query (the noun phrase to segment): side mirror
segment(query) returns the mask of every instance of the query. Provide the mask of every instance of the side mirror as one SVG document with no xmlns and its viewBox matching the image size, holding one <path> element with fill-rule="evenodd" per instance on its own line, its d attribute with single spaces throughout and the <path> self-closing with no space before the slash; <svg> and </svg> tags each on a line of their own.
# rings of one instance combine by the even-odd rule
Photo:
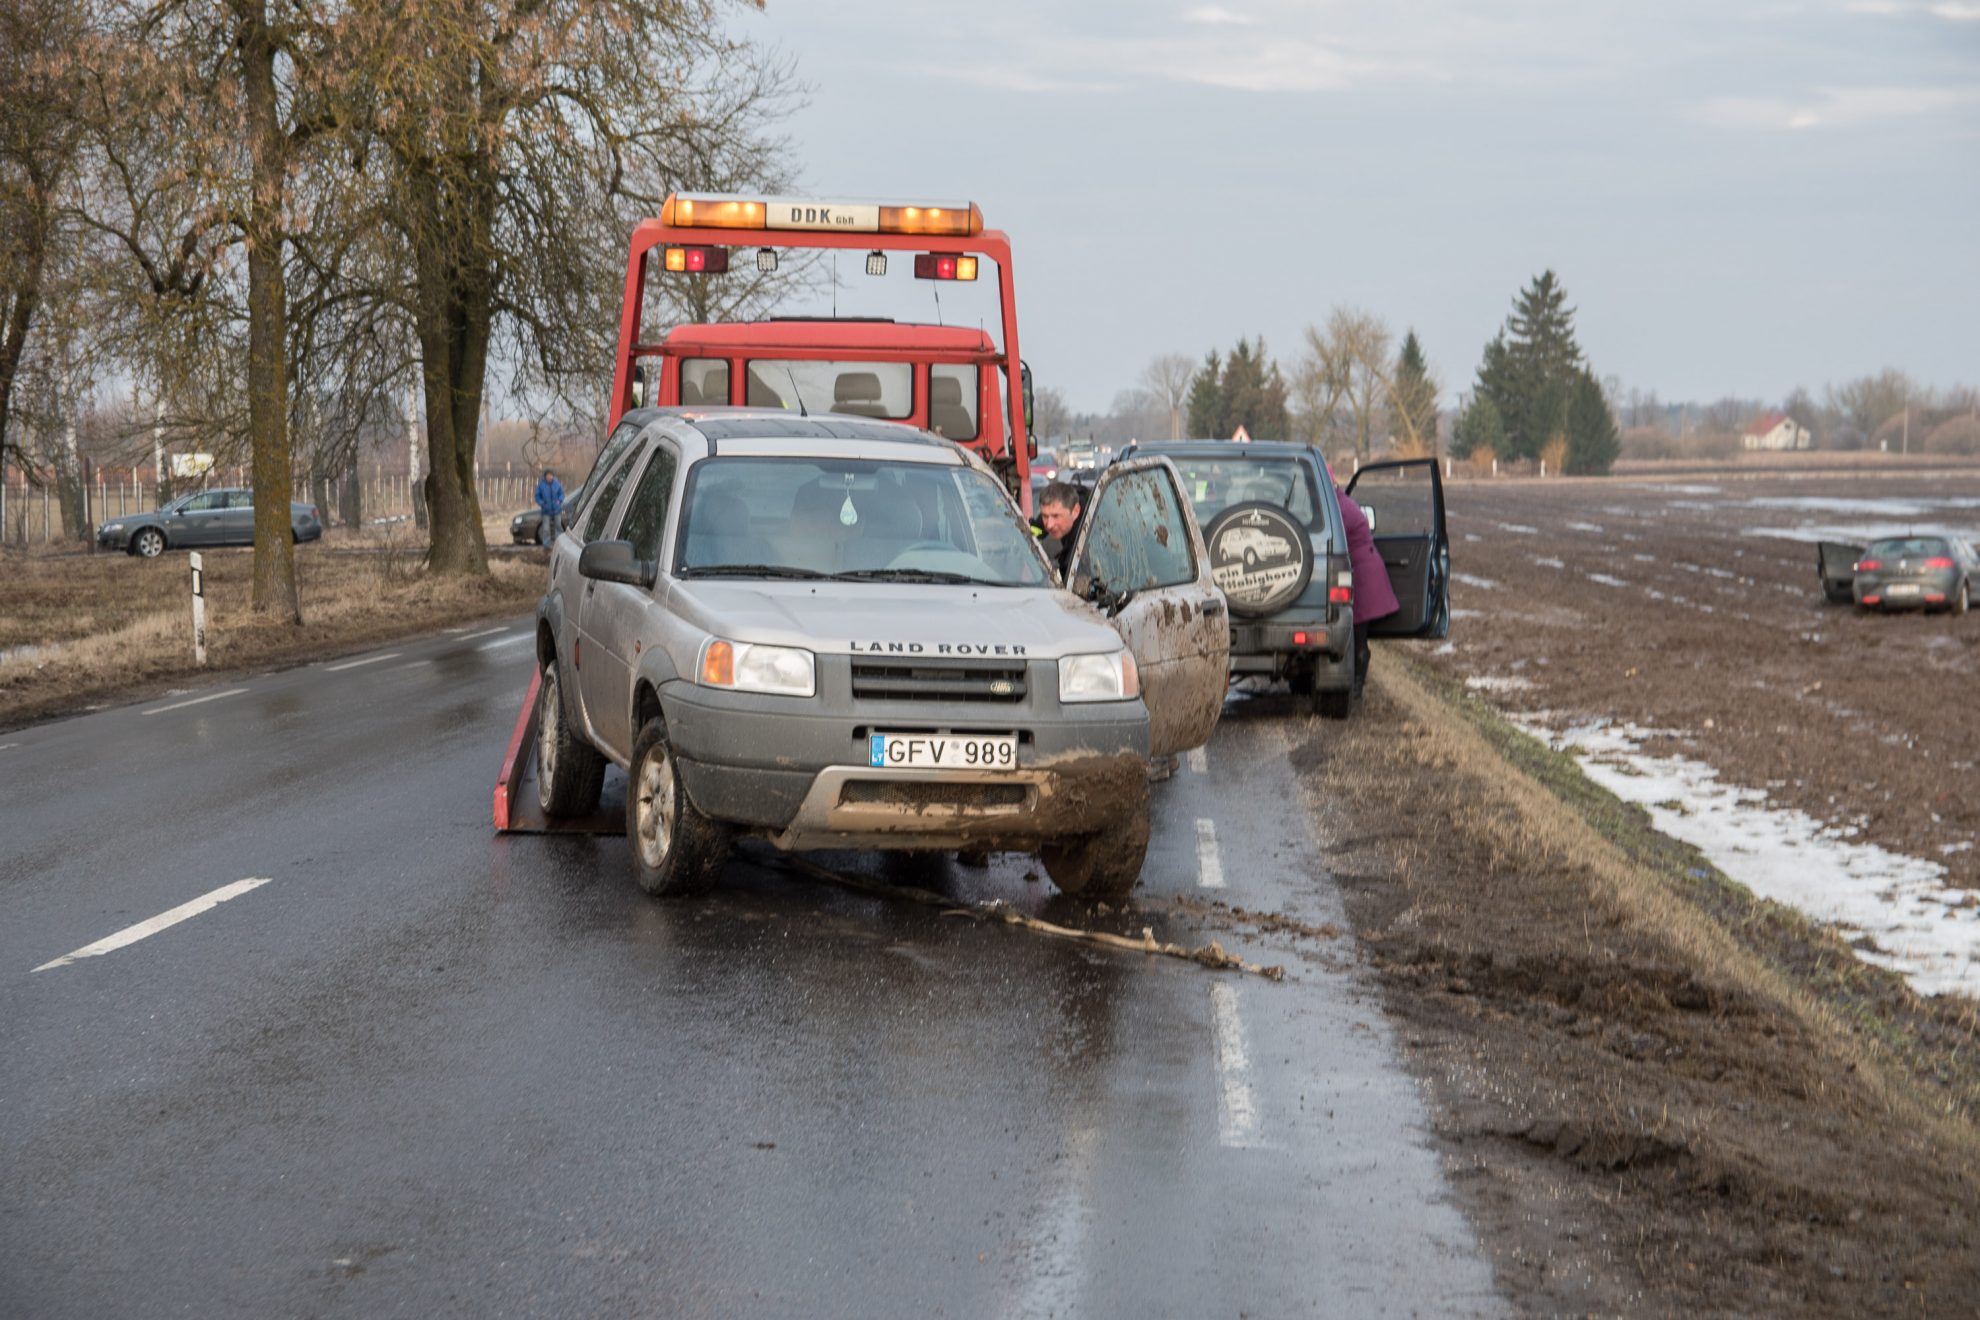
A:
<svg viewBox="0 0 1980 1320">
<path fill-rule="evenodd" d="M 631 386 L 632 406 L 636 408 L 645 406 L 650 393 L 648 375 L 649 369 L 645 364 L 634 366 Z"/>
<path fill-rule="evenodd" d="M 577 570 L 583 578 L 650 588 L 658 574 L 654 563 L 636 558 L 631 543 L 623 540 L 595 541 L 582 549 Z"/>
<path fill-rule="evenodd" d="M 1020 361 L 1020 385 L 1024 424 L 1029 438 L 1034 428 L 1034 390 L 1031 370 L 1027 363 Z M 1035 454 L 1035 440 L 1031 440 L 1031 452 Z"/>
</svg>

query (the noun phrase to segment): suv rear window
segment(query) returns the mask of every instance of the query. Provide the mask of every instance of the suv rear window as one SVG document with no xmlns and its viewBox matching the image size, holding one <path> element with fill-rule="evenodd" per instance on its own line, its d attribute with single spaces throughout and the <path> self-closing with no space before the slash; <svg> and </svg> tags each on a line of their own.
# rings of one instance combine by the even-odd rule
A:
<svg viewBox="0 0 1980 1320">
<path fill-rule="evenodd" d="M 1325 530 L 1310 466 L 1295 459 L 1261 459 L 1238 456 L 1211 458 L 1170 456 L 1183 476 L 1183 486 L 1200 524 L 1207 525 L 1217 514 L 1237 503 L 1265 502 L 1287 510 L 1293 517 L 1311 530 Z"/>
</svg>

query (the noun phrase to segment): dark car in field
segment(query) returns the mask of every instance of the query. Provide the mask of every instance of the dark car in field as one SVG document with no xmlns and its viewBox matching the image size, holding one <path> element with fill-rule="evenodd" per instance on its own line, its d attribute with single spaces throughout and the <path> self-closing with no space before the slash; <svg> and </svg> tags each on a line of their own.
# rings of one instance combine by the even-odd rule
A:
<svg viewBox="0 0 1980 1320">
<path fill-rule="evenodd" d="M 1349 715 L 1354 680 L 1353 583 L 1344 524 L 1334 485 L 1319 451 L 1308 445 L 1268 441 L 1187 440 L 1130 445 L 1119 457 L 1162 456 L 1176 464 L 1209 548 L 1213 578 L 1229 600 L 1232 617 L 1230 653 L 1232 674 L 1285 678 L 1294 692 L 1309 697 L 1316 712 L 1332 719 Z M 1349 487 L 1373 515 L 1377 546 L 1402 609 L 1374 625 L 1371 635 L 1442 637 L 1448 632 L 1448 550 L 1440 477 L 1433 459 L 1364 466 Z"/>
<path fill-rule="evenodd" d="M 512 542 L 519 545 L 530 545 L 542 543 L 542 531 L 543 515 L 541 509 L 531 508 L 513 516 L 510 523 Z"/>
<path fill-rule="evenodd" d="M 1980 575 L 1980 560 L 1970 542 L 1947 536 L 1906 536 L 1873 540 L 1853 566 L 1852 592 L 1858 608 L 1882 610 L 1903 609 L 1943 610 L 1962 615 L 1968 610 L 1972 581 Z"/>
<path fill-rule="evenodd" d="M 192 549 L 222 546 L 248 546 L 254 543 L 253 493 L 250 489 L 221 487 L 195 492 L 172 500 L 158 510 L 122 516 L 105 522 L 98 528 L 98 545 L 151 559 L 169 549 Z M 315 504 L 290 502 L 292 538 L 298 543 L 320 539 L 324 528 Z"/>
</svg>

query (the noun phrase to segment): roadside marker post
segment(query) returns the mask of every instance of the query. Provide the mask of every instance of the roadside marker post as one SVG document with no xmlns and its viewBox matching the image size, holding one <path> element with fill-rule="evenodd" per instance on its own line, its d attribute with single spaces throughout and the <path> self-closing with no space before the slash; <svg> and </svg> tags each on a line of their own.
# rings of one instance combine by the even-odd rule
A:
<svg viewBox="0 0 1980 1320">
<path fill-rule="evenodd" d="M 203 587 L 203 561 L 199 551 L 190 552 L 193 637 L 196 663 L 203 667 L 206 662 L 206 632 Z"/>
</svg>

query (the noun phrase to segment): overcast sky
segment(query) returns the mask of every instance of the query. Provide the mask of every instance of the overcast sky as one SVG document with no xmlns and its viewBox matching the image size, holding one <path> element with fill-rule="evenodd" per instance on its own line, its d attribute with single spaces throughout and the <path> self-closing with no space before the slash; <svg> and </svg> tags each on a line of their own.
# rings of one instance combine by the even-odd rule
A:
<svg viewBox="0 0 1980 1320">
<path fill-rule="evenodd" d="M 1359 305 L 1419 334 L 1451 404 L 1472 382 L 1481 350 L 1530 276 L 1553 267 L 1577 308 L 1581 342 L 1597 372 L 1672 400 L 1781 395 L 1895 365 L 1934 385 L 1980 384 L 1980 0 L 1818 0 L 1808 3 L 1390 0 L 1233 0 L 1216 6 L 1146 0 L 999 0 L 987 5 L 771 0 L 737 27 L 795 58 L 810 102 L 787 123 L 807 191 L 822 196 L 968 198 L 1013 239 L 1024 357 L 1078 409 L 1103 410 L 1158 352 L 1201 353 L 1256 334 L 1289 366 L 1305 328 L 1337 304 Z M 979 319 L 957 294 L 948 319 Z"/>
</svg>

